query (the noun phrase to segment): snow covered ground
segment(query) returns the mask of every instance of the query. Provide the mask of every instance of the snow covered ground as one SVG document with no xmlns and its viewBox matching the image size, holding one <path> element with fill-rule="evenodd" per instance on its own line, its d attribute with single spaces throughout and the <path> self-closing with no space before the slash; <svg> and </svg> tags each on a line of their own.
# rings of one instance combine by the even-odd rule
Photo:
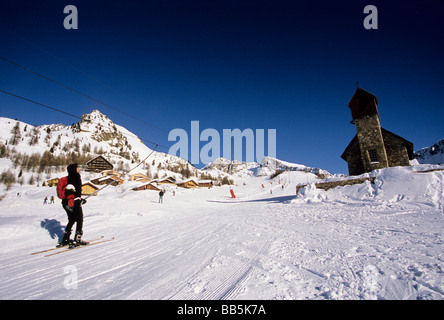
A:
<svg viewBox="0 0 444 320">
<path fill-rule="evenodd" d="M 2 185 L 0 195 L 0 299 L 272 299 L 444 299 L 443 271 L 444 267 L 443 196 L 444 170 L 418 174 L 412 171 L 444 167 L 421 165 L 409 168 L 390 168 L 371 173 L 377 176 L 375 185 L 368 183 L 322 191 L 308 187 L 295 197 L 296 184 L 313 181 L 314 174 L 299 172 L 286 172 L 270 181 L 265 177 L 249 176 L 232 188 L 238 197 L 231 200 L 228 186 L 196 190 L 177 189 L 174 197 L 170 191 L 165 195 L 163 204 L 158 204 L 158 193 L 151 191 L 132 191 L 129 183 L 116 187 L 108 187 L 98 196 L 90 198 L 84 206 L 84 239 L 92 239 L 103 235 L 107 238 L 116 237 L 112 241 L 48 257 L 30 253 L 54 246 L 63 231 L 67 216 L 59 203 L 43 205 L 43 198 L 55 194 L 55 187 L 14 186 L 8 192 Z"/>
</svg>

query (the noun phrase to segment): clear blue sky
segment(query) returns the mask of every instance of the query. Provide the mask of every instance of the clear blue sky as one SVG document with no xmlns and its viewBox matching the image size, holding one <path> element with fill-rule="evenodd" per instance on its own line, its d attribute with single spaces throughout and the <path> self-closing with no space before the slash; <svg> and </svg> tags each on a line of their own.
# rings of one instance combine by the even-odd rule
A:
<svg viewBox="0 0 444 320">
<path fill-rule="evenodd" d="M 378 97 L 381 123 L 384 128 L 413 142 L 416 149 L 431 145 L 444 136 L 443 122 L 444 116 L 444 36 L 444 1 L 230 1 L 226 0 L 196 1 L 179 0 L 137 1 L 71 1 L 55 0 L 39 1 L 1 0 L 0 5 L 0 55 L 90 96 L 126 113 L 96 103 L 44 80 L 0 59 L 0 89 L 79 115 L 99 109 L 117 123 L 126 127 L 143 138 L 168 146 L 168 132 L 176 127 L 190 131 L 191 120 L 199 120 L 201 129 L 214 128 L 222 134 L 222 129 L 277 129 L 277 157 L 284 160 L 322 168 L 334 173 L 347 173 L 347 164 L 339 157 L 355 134 L 348 103 L 356 88 L 355 81 L 360 81 L 360 86 Z M 36 125 L 55 123 L 71 124 L 77 120 L 0 92 L 0 116 L 15 118 Z M 364 17 L 363 9 L 370 3 L 378 8 L 378 30 L 366 30 L 363 25 Z M 66 30 L 63 25 L 65 6 L 71 4 L 78 8 L 78 30 Z M 136 120 L 127 113 L 143 120 Z"/>
</svg>

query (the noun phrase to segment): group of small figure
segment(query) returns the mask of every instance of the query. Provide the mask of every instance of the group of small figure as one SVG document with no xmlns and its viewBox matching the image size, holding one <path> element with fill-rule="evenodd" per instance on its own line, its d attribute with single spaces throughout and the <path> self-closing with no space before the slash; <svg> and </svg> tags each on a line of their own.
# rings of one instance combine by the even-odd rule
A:
<svg viewBox="0 0 444 320">
<path fill-rule="evenodd" d="M 49 200 L 49 204 L 53 204 L 55 199 L 54 196 L 51 196 Z M 48 204 L 48 197 L 45 197 L 43 203 L 44 204 Z"/>
</svg>

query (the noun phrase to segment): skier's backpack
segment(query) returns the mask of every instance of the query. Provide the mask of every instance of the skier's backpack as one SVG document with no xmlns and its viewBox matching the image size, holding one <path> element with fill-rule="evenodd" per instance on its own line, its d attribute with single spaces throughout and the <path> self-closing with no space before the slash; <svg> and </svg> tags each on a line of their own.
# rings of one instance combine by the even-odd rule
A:
<svg viewBox="0 0 444 320">
<path fill-rule="evenodd" d="M 68 183 L 68 180 L 66 176 L 62 178 L 61 178 L 57 184 L 56 190 L 57 188 L 57 194 L 58 198 L 63 200 L 64 199 L 66 198 L 66 194 L 65 193 L 66 187 Z"/>
</svg>

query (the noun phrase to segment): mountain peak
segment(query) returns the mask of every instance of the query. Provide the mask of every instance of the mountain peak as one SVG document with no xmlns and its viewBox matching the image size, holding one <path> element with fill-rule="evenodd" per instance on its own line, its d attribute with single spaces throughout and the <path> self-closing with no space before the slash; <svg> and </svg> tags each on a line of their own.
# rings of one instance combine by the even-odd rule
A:
<svg viewBox="0 0 444 320">
<path fill-rule="evenodd" d="M 420 164 L 440 164 L 444 163 L 444 138 L 439 140 L 433 145 L 432 146 L 423 148 L 417 151 L 415 151 L 414 155 L 415 159 L 417 159 Z"/>
<path fill-rule="evenodd" d="M 81 122 L 101 122 L 103 121 L 112 122 L 107 116 L 102 113 L 97 109 L 96 109 L 91 112 L 92 113 L 82 115 L 82 119 Z"/>
</svg>

